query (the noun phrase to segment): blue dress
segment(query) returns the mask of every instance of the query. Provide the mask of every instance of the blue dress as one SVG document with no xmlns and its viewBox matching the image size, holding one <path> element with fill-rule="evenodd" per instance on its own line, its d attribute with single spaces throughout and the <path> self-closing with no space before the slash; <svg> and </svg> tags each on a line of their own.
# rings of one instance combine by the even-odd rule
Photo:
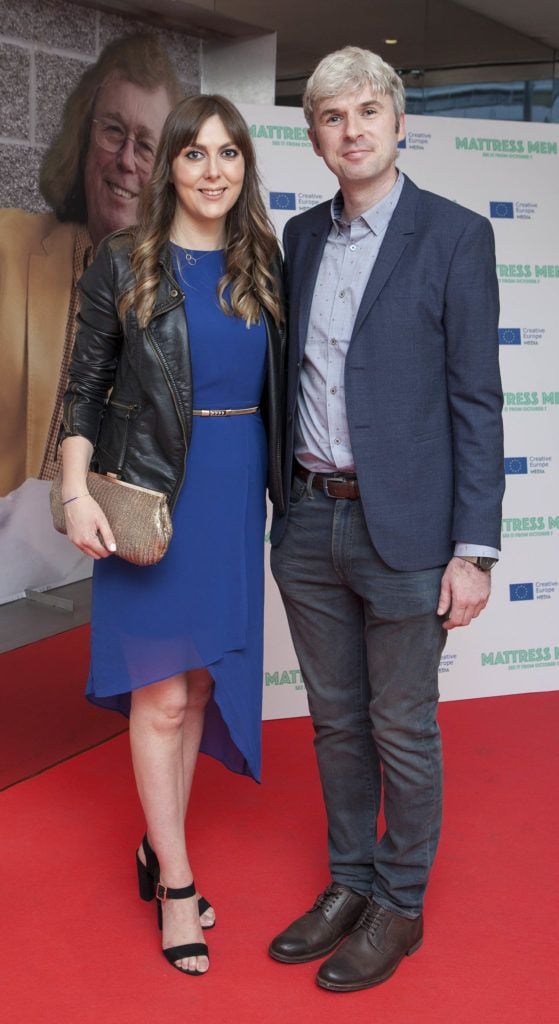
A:
<svg viewBox="0 0 559 1024">
<path fill-rule="evenodd" d="M 267 442 L 260 413 L 230 417 L 209 418 L 193 417 L 192 436 L 186 464 L 186 476 L 173 513 L 173 538 L 164 559 L 153 567 L 137 567 L 113 556 L 94 563 L 90 671 L 86 693 L 93 703 L 129 714 L 131 691 L 186 670 L 207 667 L 214 681 L 213 695 L 207 707 L 201 750 L 221 760 L 229 769 L 260 779 L 262 706 L 265 486 L 267 471 Z M 198 252 L 196 266 L 186 265 L 182 251 L 173 245 L 174 266 L 184 292 L 193 375 L 194 408 L 243 408 L 260 404 L 266 369 L 266 329 L 263 321 L 248 330 L 243 320 L 222 313 L 215 290 L 224 268 L 222 252 Z"/>
</svg>

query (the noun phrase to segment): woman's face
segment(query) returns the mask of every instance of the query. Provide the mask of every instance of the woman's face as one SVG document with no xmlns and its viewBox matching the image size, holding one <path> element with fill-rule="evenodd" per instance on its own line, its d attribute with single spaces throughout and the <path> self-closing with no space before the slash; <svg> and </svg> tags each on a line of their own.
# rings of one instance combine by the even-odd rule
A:
<svg viewBox="0 0 559 1024">
<path fill-rule="evenodd" d="M 245 161 L 240 149 L 231 139 L 219 115 L 212 115 L 202 125 L 195 141 L 180 152 L 171 164 L 171 179 L 175 188 L 177 203 L 174 222 L 188 231 L 188 226 L 197 227 L 222 226 L 228 213 L 235 204 L 242 190 L 245 171 Z"/>
</svg>

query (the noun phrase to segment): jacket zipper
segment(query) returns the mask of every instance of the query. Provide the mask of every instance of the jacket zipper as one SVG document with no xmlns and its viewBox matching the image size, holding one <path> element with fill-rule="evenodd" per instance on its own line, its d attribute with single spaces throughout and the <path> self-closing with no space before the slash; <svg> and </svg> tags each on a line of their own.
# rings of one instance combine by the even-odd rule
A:
<svg viewBox="0 0 559 1024">
<path fill-rule="evenodd" d="M 117 464 L 117 472 L 120 476 L 124 465 L 129 428 L 129 423 L 132 413 L 138 409 L 138 404 L 134 403 L 124 403 L 116 401 L 110 401 L 108 406 L 126 410 L 124 434 L 120 453 Z"/>
</svg>

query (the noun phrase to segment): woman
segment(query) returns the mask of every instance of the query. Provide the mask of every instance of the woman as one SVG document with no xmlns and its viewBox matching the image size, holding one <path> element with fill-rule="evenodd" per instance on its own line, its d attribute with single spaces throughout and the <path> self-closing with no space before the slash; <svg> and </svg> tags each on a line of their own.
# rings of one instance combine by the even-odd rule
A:
<svg viewBox="0 0 559 1024">
<path fill-rule="evenodd" d="M 214 755 L 235 771 L 259 778 L 262 674 L 264 493 L 267 474 L 271 499 L 282 508 L 280 424 L 283 340 L 278 248 L 259 193 L 255 156 L 246 124 L 234 106 L 221 96 L 198 96 L 181 101 L 165 122 L 151 180 L 142 196 L 138 227 L 109 236 L 82 280 L 79 328 L 64 405 L 62 494 L 69 540 L 94 558 L 91 666 L 86 695 L 95 703 L 130 714 L 130 738 L 135 777 L 148 828 L 136 856 L 142 898 L 156 896 L 165 956 L 173 966 L 188 974 L 204 974 L 209 964 L 201 929 L 214 925 L 214 910 L 196 891 L 185 841 L 184 822 L 198 749 Z M 91 468 L 168 494 L 175 534 L 161 563 L 141 568 L 110 556 L 116 549 L 109 523 L 86 489 L 86 471 Z"/>
</svg>

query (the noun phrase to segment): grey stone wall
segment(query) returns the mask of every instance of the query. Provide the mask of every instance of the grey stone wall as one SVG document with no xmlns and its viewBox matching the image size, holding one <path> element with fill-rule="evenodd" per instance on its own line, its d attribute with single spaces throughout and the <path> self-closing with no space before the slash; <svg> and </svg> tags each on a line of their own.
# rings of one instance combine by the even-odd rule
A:
<svg viewBox="0 0 559 1024">
<path fill-rule="evenodd" d="M 0 0 L 0 81 L 2 85 L 2 101 L 0 105 L 0 207 L 17 206 L 34 212 L 47 209 L 38 189 L 38 172 L 42 155 L 59 127 L 65 99 L 88 64 L 94 62 L 103 46 L 112 39 L 136 31 L 152 31 L 160 37 L 174 63 L 186 92 L 198 92 L 200 88 L 201 66 L 201 40 L 182 33 L 154 27 L 144 22 L 56 0 Z"/>
</svg>

